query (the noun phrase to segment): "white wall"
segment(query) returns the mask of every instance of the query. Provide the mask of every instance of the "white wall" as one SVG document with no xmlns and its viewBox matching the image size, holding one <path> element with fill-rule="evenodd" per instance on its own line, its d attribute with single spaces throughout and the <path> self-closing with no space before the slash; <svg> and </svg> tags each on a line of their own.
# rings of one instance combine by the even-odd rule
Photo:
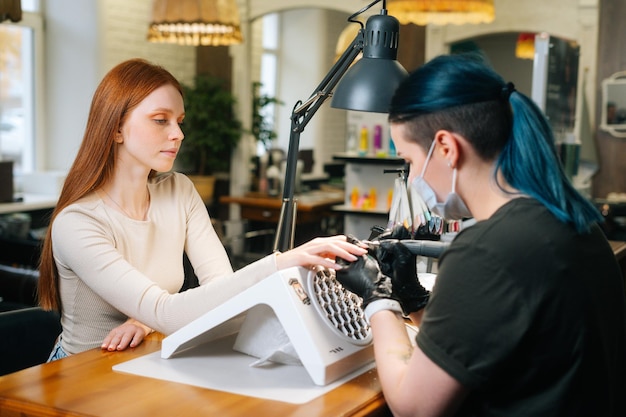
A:
<svg viewBox="0 0 626 417">
<path fill-rule="evenodd" d="M 92 95 L 104 74 L 115 65 L 126 59 L 140 57 L 162 65 L 169 70 L 182 82 L 191 82 L 195 71 L 195 48 L 163 44 L 154 44 L 146 41 L 147 26 L 150 18 L 151 2 L 146 0 L 46 0 L 45 4 L 45 75 L 46 99 L 44 132 L 42 136 L 44 152 L 43 160 L 38 163 L 39 170 L 68 170 L 81 143 Z"/>
<path fill-rule="evenodd" d="M 276 96 L 285 103 L 279 109 L 277 121 L 278 147 L 288 150 L 291 122 L 290 117 L 295 104 L 299 101 L 306 101 L 311 95 L 333 65 L 335 44 L 347 18 L 345 13 L 316 9 L 295 9 L 283 12 L 282 17 L 283 29 L 281 39 L 282 60 L 279 75 L 279 90 Z M 323 163 L 331 160 L 333 153 L 342 152 L 345 127 L 345 111 L 330 108 L 330 100 L 327 100 L 319 109 L 301 134 L 299 149 L 313 149 L 316 162 L 314 169 L 318 174 L 322 172 Z"/>
<path fill-rule="evenodd" d="M 281 53 L 277 96 L 285 105 L 279 106 L 277 131 L 279 148 L 287 149 L 290 135 L 290 113 L 298 100 L 306 101 L 323 76 L 326 44 L 317 41 L 317 31 L 307 29 L 325 27 L 325 13 L 319 9 L 295 9 L 283 12 L 281 22 L 282 28 L 280 42 Z M 300 140 L 300 148 L 313 148 L 315 139 L 321 127 L 317 116 L 311 121 L 302 134 Z"/>
<path fill-rule="evenodd" d="M 241 6 L 245 6 L 245 3 L 249 4 L 246 15 L 250 19 L 255 19 L 265 14 L 278 11 L 300 8 L 317 8 L 342 11 L 352 14 L 372 2 L 371 1 L 355 0 L 266 0 L 237 0 Z M 375 10 L 380 10 L 380 5 L 372 7 Z"/>
<path fill-rule="evenodd" d="M 100 77 L 102 65 L 99 44 L 98 5 L 95 1 L 49 0 L 45 4 L 45 76 L 46 98 L 44 130 L 42 136 L 44 154 L 39 156 L 37 165 L 40 169 L 53 170 L 67 170 L 71 164 L 81 141 L 92 94 Z"/>
</svg>

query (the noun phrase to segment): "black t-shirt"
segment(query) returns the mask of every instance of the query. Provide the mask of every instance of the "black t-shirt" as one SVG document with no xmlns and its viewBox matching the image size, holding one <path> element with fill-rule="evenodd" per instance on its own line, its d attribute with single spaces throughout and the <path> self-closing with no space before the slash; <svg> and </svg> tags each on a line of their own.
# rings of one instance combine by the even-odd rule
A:
<svg viewBox="0 0 626 417">
<path fill-rule="evenodd" d="M 594 227 L 590 234 L 578 234 L 573 227 L 558 220 L 541 203 L 529 198 L 517 198 L 501 207 L 492 217 L 462 231 L 440 259 L 437 279 L 417 337 L 417 344 L 429 358 L 471 391 L 458 416 L 535 416 L 565 417 L 588 416 L 626 416 L 626 310 L 622 276 L 610 246 L 599 227 Z"/>
</svg>

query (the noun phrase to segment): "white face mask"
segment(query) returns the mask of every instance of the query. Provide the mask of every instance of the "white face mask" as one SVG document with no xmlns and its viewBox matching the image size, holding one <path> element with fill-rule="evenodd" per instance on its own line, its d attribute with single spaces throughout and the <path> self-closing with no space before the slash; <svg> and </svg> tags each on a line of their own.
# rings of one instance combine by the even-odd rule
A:
<svg viewBox="0 0 626 417">
<path fill-rule="evenodd" d="M 414 179 L 411 184 L 412 191 L 417 192 L 422 198 L 430 210 L 435 214 L 447 220 L 458 220 L 472 217 L 471 213 L 459 195 L 455 191 L 457 175 L 457 168 L 453 169 L 452 189 L 446 198 L 445 202 L 438 202 L 435 192 L 427 183 L 424 178 L 425 171 L 433 152 L 435 145 L 435 141 L 433 141 L 428 153 L 420 176 Z"/>
</svg>

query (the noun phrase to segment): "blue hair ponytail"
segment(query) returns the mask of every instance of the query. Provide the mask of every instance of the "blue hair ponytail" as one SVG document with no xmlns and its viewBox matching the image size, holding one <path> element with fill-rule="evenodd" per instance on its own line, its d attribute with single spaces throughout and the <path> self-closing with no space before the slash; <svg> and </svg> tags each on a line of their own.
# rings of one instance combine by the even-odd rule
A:
<svg viewBox="0 0 626 417">
<path fill-rule="evenodd" d="M 551 127 L 541 111 L 532 100 L 520 93 L 512 92 L 508 98 L 512 108 L 513 118 L 511 134 L 500 154 L 496 166 L 510 185 L 520 191 L 535 198 L 543 204 L 560 220 L 574 225 L 578 232 L 588 232 L 592 223 L 604 221 L 602 216 L 592 203 L 580 194 L 572 185 L 565 174 L 556 151 L 554 137 Z"/>
</svg>

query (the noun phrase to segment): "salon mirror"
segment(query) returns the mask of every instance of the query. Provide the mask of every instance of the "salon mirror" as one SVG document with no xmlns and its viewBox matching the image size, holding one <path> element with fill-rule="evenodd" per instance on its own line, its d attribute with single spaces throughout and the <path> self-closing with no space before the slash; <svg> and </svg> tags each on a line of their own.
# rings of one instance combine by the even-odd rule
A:
<svg viewBox="0 0 626 417">
<path fill-rule="evenodd" d="M 621 71 L 602 81 L 602 112 L 600 128 L 617 137 L 626 137 L 626 71 Z"/>
</svg>

